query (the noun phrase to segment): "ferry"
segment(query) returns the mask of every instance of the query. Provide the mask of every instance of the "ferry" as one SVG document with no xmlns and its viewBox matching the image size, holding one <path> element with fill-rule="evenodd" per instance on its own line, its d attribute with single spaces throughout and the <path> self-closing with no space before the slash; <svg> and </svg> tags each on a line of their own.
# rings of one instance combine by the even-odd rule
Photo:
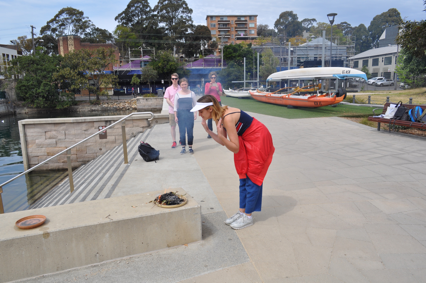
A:
<svg viewBox="0 0 426 283">
<path fill-rule="evenodd" d="M 274 104 L 297 107 L 301 107 L 316 108 L 336 104 L 342 101 L 346 98 L 346 87 L 349 83 L 349 80 L 361 79 L 367 81 L 367 77 L 365 73 L 355 69 L 343 67 L 322 67 L 318 68 L 304 68 L 278 72 L 271 74 L 267 79 L 267 84 L 269 91 L 263 91 L 259 90 L 253 91 L 249 91 L 250 95 L 255 99 L 259 101 Z"/>
</svg>

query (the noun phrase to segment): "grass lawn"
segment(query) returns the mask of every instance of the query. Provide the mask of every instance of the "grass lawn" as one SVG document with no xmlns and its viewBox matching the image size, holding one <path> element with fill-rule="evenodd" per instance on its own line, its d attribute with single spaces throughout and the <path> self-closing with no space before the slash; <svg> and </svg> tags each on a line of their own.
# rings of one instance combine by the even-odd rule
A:
<svg viewBox="0 0 426 283">
<path fill-rule="evenodd" d="M 408 104 L 409 98 L 413 98 L 413 104 L 418 104 L 422 105 L 426 104 L 426 88 L 417 88 L 413 89 L 402 90 L 382 91 L 365 91 L 358 93 L 360 94 L 355 94 L 357 103 L 367 103 L 367 96 L 370 95 L 372 104 L 382 104 L 386 103 L 386 98 L 390 96 L 390 102 L 396 102 L 401 101 L 405 104 Z M 352 102 L 352 95 L 348 95 L 346 102 Z"/>
<path fill-rule="evenodd" d="M 250 98 L 242 99 L 227 97 L 222 97 L 222 103 L 229 106 L 239 108 L 245 111 L 291 119 L 325 117 L 362 117 L 371 116 L 373 108 L 371 107 L 358 106 L 342 105 L 338 105 L 335 107 L 328 106 L 316 108 L 304 108 L 290 109 L 285 106 L 271 104 L 260 102 Z"/>
</svg>

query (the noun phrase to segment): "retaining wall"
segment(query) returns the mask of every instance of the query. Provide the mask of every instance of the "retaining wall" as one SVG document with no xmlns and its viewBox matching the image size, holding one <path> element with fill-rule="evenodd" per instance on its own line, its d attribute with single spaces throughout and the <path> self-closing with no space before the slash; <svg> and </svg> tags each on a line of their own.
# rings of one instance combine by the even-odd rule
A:
<svg viewBox="0 0 426 283">
<path fill-rule="evenodd" d="M 24 168 L 26 170 L 34 166 L 99 131 L 101 127 L 106 127 L 126 116 L 100 116 L 97 117 L 61 118 L 39 119 L 28 119 L 19 121 L 19 128 Z M 72 167 L 76 168 L 90 161 L 103 154 L 114 147 L 122 144 L 122 122 L 106 131 L 106 135 L 98 135 L 76 147 L 71 150 L 71 159 Z M 168 115 L 157 114 L 152 121 L 147 121 L 152 115 L 136 115 L 131 117 L 125 121 L 126 133 L 126 141 L 155 124 L 168 122 Z M 58 170 L 67 168 L 67 155 L 63 154 L 36 169 L 37 170 Z"/>
<path fill-rule="evenodd" d="M 0 100 L 0 117 L 10 115 L 14 113 L 13 108 L 10 103 L 10 101 L 6 100 Z"/>
</svg>

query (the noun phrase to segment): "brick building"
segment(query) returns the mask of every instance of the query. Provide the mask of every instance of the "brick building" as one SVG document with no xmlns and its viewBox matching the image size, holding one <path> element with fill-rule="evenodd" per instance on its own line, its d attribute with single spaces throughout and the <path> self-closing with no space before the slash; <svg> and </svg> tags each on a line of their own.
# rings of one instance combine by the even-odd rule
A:
<svg viewBox="0 0 426 283">
<path fill-rule="evenodd" d="M 207 15 L 206 19 L 208 28 L 210 29 L 212 37 L 217 38 L 218 42 L 223 42 L 228 44 L 233 43 L 237 44 L 243 42 L 253 42 L 253 40 L 257 39 L 257 15 Z"/>
<path fill-rule="evenodd" d="M 74 35 L 69 35 L 67 36 L 62 36 L 58 38 L 58 50 L 59 54 L 63 56 L 75 50 L 85 49 L 92 50 L 102 47 L 105 48 L 111 48 L 115 49 L 115 57 L 116 61 L 115 65 L 118 66 L 119 62 L 119 52 L 118 47 L 111 43 L 93 43 L 81 42 L 81 37 Z M 108 66 L 106 70 L 113 71 L 113 66 Z"/>
</svg>

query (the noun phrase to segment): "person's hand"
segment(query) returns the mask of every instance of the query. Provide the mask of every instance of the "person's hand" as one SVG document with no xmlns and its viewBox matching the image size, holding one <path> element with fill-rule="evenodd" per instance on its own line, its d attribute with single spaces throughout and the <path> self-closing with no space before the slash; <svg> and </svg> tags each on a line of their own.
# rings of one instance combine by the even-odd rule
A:
<svg viewBox="0 0 426 283">
<path fill-rule="evenodd" d="M 222 122 L 222 118 L 220 118 L 217 124 L 217 134 L 220 136 L 224 136 L 225 138 L 225 128 L 223 126 Z"/>
<path fill-rule="evenodd" d="M 178 123 L 178 119 L 176 115 L 175 118 L 175 122 Z"/>
<path fill-rule="evenodd" d="M 208 127 L 208 126 L 206 121 L 203 117 L 201 124 L 202 126 L 206 131 L 207 133 Z"/>
<path fill-rule="evenodd" d="M 198 119 L 197 118 L 197 116 L 195 112 L 194 114 L 194 120 Z"/>
</svg>

